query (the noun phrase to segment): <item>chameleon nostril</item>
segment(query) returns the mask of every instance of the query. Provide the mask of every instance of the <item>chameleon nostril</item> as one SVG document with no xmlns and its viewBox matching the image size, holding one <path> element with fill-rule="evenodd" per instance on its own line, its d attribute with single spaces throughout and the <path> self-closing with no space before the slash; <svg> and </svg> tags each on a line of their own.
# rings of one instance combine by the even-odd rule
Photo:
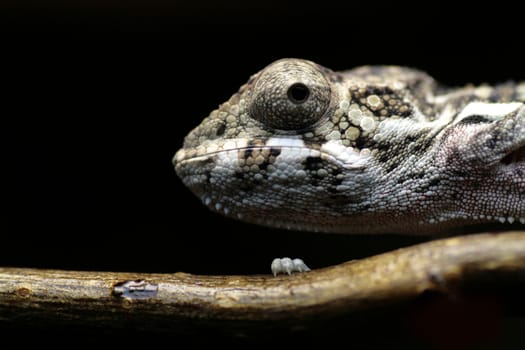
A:
<svg viewBox="0 0 525 350">
<path fill-rule="evenodd" d="M 217 128 L 215 133 L 217 137 L 218 136 L 222 136 L 224 134 L 226 127 L 227 126 L 223 123 L 221 123 Z"/>
</svg>

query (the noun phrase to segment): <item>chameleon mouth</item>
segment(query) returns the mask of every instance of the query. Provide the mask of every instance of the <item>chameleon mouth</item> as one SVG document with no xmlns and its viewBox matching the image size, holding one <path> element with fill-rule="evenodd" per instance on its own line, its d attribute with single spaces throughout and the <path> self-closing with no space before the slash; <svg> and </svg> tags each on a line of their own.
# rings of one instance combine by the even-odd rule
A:
<svg viewBox="0 0 525 350">
<path fill-rule="evenodd" d="M 185 148 L 180 149 L 175 155 L 172 160 L 173 165 L 177 167 L 184 163 L 188 163 L 199 160 L 208 159 L 214 156 L 218 156 L 228 154 L 233 155 L 237 152 L 242 159 L 243 151 L 245 156 L 257 151 L 264 153 L 275 154 L 275 158 L 280 155 L 289 161 L 294 159 L 303 160 L 309 158 L 322 158 L 344 168 L 351 169 L 364 169 L 371 157 L 371 151 L 366 148 L 360 150 L 344 146 L 336 141 L 329 141 L 325 143 L 319 148 L 310 147 L 300 139 L 280 138 L 269 138 L 264 144 L 256 145 L 249 145 L 246 139 L 233 139 L 220 145 L 212 144 L 207 147 L 202 146 Z"/>
</svg>

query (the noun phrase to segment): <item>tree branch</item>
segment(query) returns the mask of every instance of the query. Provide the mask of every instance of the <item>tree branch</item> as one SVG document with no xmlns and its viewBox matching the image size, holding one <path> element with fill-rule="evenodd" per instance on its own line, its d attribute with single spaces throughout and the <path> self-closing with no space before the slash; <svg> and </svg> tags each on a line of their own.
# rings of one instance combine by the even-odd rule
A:
<svg viewBox="0 0 525 350">
<path fill-rule="evenodd" d="M 308 319 L 346 314 L 414 299 L 426 291 L 436 291 L 446 294 L 453 294 L 490 276 L 496 276 L 525 282 L 525 231 L 498 234 L 483 234 L 444 239 L 397 250 L 365 259 L 347 262 L 339 265 L 290 276 L 255 275 L 251 276 L 202 276 L 183 273 L 159 274 L 66 271 L 19 268 L 0 268 L 0 321 L 11 323 L 73 323 L 84 326 L 101 326 L 115 328 L 129 326 L 140 328 L 178 327 L 198 324 L 211 326 L 226 322 L 247 325 L 263 322 L 281 323 L 300 322 Z"/>
</svg>

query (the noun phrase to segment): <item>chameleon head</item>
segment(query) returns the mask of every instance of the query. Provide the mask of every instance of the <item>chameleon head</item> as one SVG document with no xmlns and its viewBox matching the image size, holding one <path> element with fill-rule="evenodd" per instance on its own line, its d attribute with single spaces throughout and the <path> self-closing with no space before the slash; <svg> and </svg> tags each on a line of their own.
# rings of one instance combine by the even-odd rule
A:
<svg viewBox="0 0 525 350">
<path fill-rule="evenodd" d="M 346 96 L 339 86 L 340 76 L 331 71 L 312 62 L 298 59 L 284 59 L 275 62 L 251 77 L 245 85 L 186 136 L 183 148 L 178 151 L 173 160 L 177 173 L 184 183 L 211 209 L 243 220 L 272 226 L 333 231 L 338 222 L 332 216 L 337 216 L 335 208 L 347 201 L 342 193 L 366 180 L 360 175 L 367 162 L 370 152 L 351 148 L 349 141 L 342 143 L 339 129 L 334 126 L 334 115 L 342 116 L 343 112 L 339 106 Z M 356 173 L 352 183 L 345 181 L 349 172 Z M 355 136 L 355 127 L 348 135 Z"/>
<path fill-rule="evenodd" d="M 186 136 L 183 147 L 173 158 L 176 171 L 186 186 L 212 210 L 246 221 L 271 226 L 313 231 L 379 233 L 439 232 L 454 226 L 493 221 L 525 222 L 525 110 L 520 98 L 501 97 L 509 103 L 491 103 L 486 96 L 497 95 L 499 90 L 479 91 L 472 87 L 450 90 L 440 87 L 426 74 L 412 69 L 399 67 L 362 67 L 339 74 L 307 60 L 283 59 L 271 64 L 253 76 L 227 102 L 223 103 Z M 509 91 L 524 94 L 523 88 Z"/>
</svg>

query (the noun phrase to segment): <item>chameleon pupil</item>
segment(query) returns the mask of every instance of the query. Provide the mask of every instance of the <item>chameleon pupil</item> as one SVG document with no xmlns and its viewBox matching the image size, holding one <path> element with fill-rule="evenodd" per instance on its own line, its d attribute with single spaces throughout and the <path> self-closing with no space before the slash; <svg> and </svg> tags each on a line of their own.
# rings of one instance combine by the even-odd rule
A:
<svg viewBox="0 0 525 350">
<path fill-rule="evenodd" d="M 301 83 L 296 83 L 289 87 L 287 94 L 289 99 L 292 103 L 298 104 L 302 104 L 308 99 L 310 92 L 308 88 L 308 87 Z"/>
</svg>

